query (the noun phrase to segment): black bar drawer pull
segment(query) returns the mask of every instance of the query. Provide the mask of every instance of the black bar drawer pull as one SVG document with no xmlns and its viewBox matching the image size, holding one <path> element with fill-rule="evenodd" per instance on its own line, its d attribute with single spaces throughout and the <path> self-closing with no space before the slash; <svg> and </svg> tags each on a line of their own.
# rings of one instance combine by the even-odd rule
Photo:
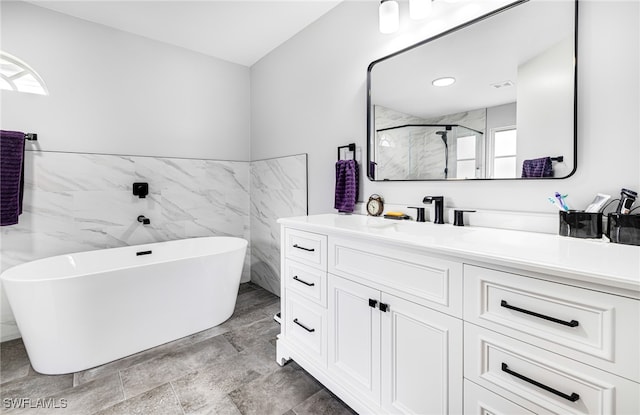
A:
<svg viewBox="0 0 640 415">
<path fill-rule="evenodd" d="M 293 279 L 305 285 L 310 287 L 315 286 L 315 283 L 310 283 L 305 281 L 298 278 L 298 276 L 294 276 Z"/>
<path fill-rule="evenodd" d="M 300 246 L 296 244 L 294 244 L 293 247 L 299 249 L 310 252 L 314 252 L 316 250 L 313 248 L 308 248 Z"/>
<path fill-rule="evenodd" d="M 296 317 L 293 321 L 294 323 L 298 325 L 304 329 L 309 332 L 314 332 L 315 330 L 316 329 L 312 328 L 311 329 L 307 327 L 301 323 L 299 322 L 297 318 Z"/>
<path fill-rule="evenodd" d="M 552 317 L 541 314 L 510 305 L 504 300 L 501 300 L 501 306 L 509 309 L 540 318 L 560 324 L 565 325 L 571 327 L 577 327 L 579 324 L 579 322 L 575 320 L 572 320 L 568 322 Z"/>
<path fill-rule="evenodd" d="M 150 250 L 146 250 L 148 251 L 142 251 L 136 252 L 136 256 L 147 255 L 151 254 L 153 252 Z"/>
<path fill-rule="evenodd" d="M 579 394 L 575 393 L 571 393 L 571 395 L 568 395 L 555 389 L 522 375 L 509 369 L 507 364 L 503 362 L 502 365 L 502 371 L 503 371 L 511 375 L 534 385 L 538 387 L 554 394 L 568 400 L 572 402 L 576 402 L 580 398 Z"/>
</svg>

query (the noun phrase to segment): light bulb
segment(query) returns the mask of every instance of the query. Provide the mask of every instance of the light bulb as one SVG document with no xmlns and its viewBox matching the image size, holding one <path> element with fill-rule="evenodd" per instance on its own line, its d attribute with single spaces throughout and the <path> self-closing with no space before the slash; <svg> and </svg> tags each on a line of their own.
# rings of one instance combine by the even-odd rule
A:
<svg viewBox="0 0 640 415">
<path fill-rule="evenodd" d="M 399 26 L 399 8 L 398 3 L 394 0 L 382 0 L 379 7 L 379 29 L 381 33 L 386 34 L 392 33 L 398 30 Z"/>
</svg>

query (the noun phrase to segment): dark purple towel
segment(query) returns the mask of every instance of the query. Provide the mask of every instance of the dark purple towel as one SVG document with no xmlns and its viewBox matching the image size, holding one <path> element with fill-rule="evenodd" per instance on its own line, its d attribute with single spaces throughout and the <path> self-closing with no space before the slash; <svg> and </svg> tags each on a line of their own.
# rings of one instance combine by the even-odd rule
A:
<svg viewBox="0 0 640 415">
<path fill-rule="evenodd" d="M 22 212 L 22 206 L 24 174 L 24 133 L 15 131 L 10 131 L 0 130 L 0 226 L 18 224 L 18 217 Z"/>
<path fill-rule="evenodd" d="M 552 162 L 550 157 L 544 157 L 542 158 L 532 159 L 523 161 L 522 174 L 521 178 L 532 178 L 549 177 L 553 177 L 553 173 Z"/>
<path fill-rule="evenodd" d="M 354 211 L 356 203 L 358 199 L 358 190 L 359 170 L 357 162 L 354 160 L 339 160 L 336 164 L 335 202 L 333 207 L 340 212 L 350 213 Z"/>
</svg>

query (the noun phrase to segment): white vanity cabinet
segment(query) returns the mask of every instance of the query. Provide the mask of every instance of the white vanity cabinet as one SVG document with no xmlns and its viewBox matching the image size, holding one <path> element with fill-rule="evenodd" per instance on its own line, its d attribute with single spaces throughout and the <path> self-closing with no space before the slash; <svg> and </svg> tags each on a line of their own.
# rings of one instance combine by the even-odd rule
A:
<svg viewBox="0 0 640 415">
<path fill-rule="evenodd" d="M 403 223 L 354 215 L 321 215 L 282 219 L 282 329 L 277 341 L 277 361 L 281 364 L 293 359 L 360 414 L 601 414 L 640 415 L 640 256 L 628 247 L 600 246 L 595 242 L 510 231 L 459 228 L 447 225 Z M 614 261 L 617 268 L 609 273 L 579 266 L 580 257 L 592 252 L 603 252 L 603 261 Z M 550 256 L 531 254 L 542 241 Z M 551 252 L 556 245 L 563 255 Z"/>
<path fill-rule="evenodd" d="M 374 407 L 379 406 L 390 413 L 439 414 L 459 414 L 462 410 L 462 366 L 460 356 L 462 352 L 462 321 L 458 319 L 376 289 L 330 274 L 329 279 L 329 306 L 328 315 L 331 322 L 328 335 L 329 345 L 328 372 L 336 379 L 340 379 Z"/>
</svg>

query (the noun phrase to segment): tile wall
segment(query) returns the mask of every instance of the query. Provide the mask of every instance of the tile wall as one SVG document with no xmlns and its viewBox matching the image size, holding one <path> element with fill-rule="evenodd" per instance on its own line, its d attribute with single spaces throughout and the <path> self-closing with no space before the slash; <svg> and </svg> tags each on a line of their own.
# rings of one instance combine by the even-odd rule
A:
<svg viewBox="0 0 640 415">
<path fill-rule="evenodd" d="M 291 156 L 257 161 L 252 161 L 251 166 L 250 222 L 251 234 L 251 281 L 280 296 L 280 229 L 277 219 L 283 217 L 307 215 L 307 154 Z"/>
<path fill-rule="evenodd" d="M 250 162 L 242 162 L 55 152 L 27 151 L 25 155 L 25 185 L 24 210 L 17 225 L 0 227 L 0 272 L 22 263 L 61 254 L 203 236 L 237 236 L 250 241 L 241 281 L 253 281 L 279 296 L 280 243 L 277 217 L 307 215 L 307 155 L 300 155 Z M 19 335 L 6 297 L 1 293 L 0 340 L 11 339 Z M 137 181 L 149 182 L 149 194 L 144 200 L 132 194 L 132 184 Z M 145 226 L 137 222 L 137 216 L 143 214 L 152 221 Z"/>
<path fill-rule="evenodd" d="M 27 151 L 25 155 L 25 190 L 23 210 L 18 225 L 0 227 L 0 272 L 19 264 L 41 258 L 68 253 L 202 236 L 237 236 L 249 240 L 249 162 L 216 161 L 209 160 Z M 17 330 L 6 298 L 2 292 L 1 311 L 1 340 L 17 337 Z M 143 200 L 132 194 L 132 184 L 135 180 L 149 182 L 150 194 Z M 250 255 L 249 250 L 243 272 L 243 282 L 250 279 Z M 142 225 L 135 219 L 142 214 L 151 220 L 151 225 Z"/>
</svg>

